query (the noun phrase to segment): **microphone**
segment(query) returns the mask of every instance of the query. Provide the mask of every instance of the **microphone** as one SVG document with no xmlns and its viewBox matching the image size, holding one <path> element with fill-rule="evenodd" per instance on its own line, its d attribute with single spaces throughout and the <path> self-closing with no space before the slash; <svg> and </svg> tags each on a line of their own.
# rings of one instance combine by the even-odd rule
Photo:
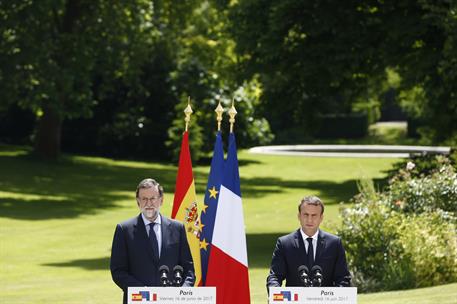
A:
<svg viewBox="0 0 457 304">
<path fill-rule="evenodd" d="M 173 286 L 179 287 L 182 285 L 183 281 L 183 267 L 179 265 L 176 265 L 173 269 L 173 275 L 174 277 L 173 282 Z"/>
<path fill-rule="evenodd" d="M 318 265 L 316 265 L 311 268 L 311 273 L 313 277 L 312 282 L 313 287 L 321 287 L 323 279 L 322 268 Z"/>
<path fill-rule="evenodd" d="M 298 267 L 298 274 L 300 281 L 305 285 L 303 286 L 308 287 L 310 286 L 310 282 L 308 274 L 308 270 L 307 266 L 303 265 L 302 265 Z"/>
<path fill-rule="evenodd" d="M 159 270 L 160 284 L 162 287 L 166 287 L 170 285 L 170 283 L 168 277 L 169 270 L 168 266 L 164 265 L 160 266 Z"/>
</svg>

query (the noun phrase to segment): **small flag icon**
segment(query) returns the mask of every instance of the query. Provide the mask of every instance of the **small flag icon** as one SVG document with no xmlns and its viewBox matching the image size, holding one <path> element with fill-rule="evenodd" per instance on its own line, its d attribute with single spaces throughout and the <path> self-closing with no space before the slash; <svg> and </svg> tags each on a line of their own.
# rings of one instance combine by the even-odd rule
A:
<svg viewBox="0 0 457 304">
<path fill-rule="evenodd" d="M 149 301 L 150 299 L 150 292 L 148 291 L 139 291 L 138 293 L 130 295 L 132 296 L 132 301 L 142 301 L 144 300 Z"/>
</svg>

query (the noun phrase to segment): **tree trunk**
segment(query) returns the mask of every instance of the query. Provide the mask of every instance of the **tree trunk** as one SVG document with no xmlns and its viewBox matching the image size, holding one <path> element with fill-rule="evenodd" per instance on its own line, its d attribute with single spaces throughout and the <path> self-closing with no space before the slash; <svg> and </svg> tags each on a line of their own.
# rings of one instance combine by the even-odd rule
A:
<svg viewBox="0 0 457 304">
<path fill-rule="evenodd" d="M 60 113 L 52 105 L 44 104 L 43 107 L 43 114 L 38 123 L 35 141 L 35 154 L 42 158 L 49 159 L 56 159 L 60 156 L 61 134 L 61 129 L 62 121 Z M 74 31 L 74 25 L 80 15 L 80 0 L 67 0 L 66 2 L 65 13 L 60 25 L 59 23 L 57 26 L 62 35 L 71 35 Z M 62 49 L 56 53 L 57 57 L 55 60 L 60 67 L 65 67 L 68 58 L 65 57 L 66 49 Z M 56 87 L 61 89 L 65 87 L 59 80 Z M 61 91 L 57 96 L 64 96 L 65 92 Z M 64 99 L 61 99 L 60 102 L 64 103 Z"/>
<path fill-rule="evenodd" d="M 52 107 L 48 106 L 43 106 L 43 114 L 40 119 L 37 126 L 37 130 L 35 142 L 35 153 L 40 157 L 48 159 L 57 159 L 60 154 L 61 134 L 61 127 L 62 121 L 60 116 L 56 109 Z"/>
</svg>

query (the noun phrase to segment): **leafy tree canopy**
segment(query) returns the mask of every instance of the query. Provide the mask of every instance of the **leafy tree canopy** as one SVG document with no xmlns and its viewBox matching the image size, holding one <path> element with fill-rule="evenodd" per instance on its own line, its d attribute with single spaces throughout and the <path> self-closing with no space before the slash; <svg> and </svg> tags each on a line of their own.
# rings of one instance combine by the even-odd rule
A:
<svg viewBox="0 0 457 304">
<path fill-rule="evenodd" d="M 400 91 L 406 91 L 419 87 L 424 93 L 423 102 L 417 101 L 422 116 L 433 133 L 435 141 L 451 136 L 457 124 L 456 74 L 452 67 L 456 63 L 457 4 L 453 1 L 410 0 L 390 1 L 297 1 L 246 0 L 238 1 L 231 11 L 231 32 L 237 44 L 236 51 L 240 58 L 244 78 L 258 77 L 263 85 L 262 112 L 270 121 L 274 131 L 286 128 L 300 127 L 305 129 L 304 133 L 312 133 L 317 114 L 333 112 L 350 112 L 352 103 L 360 99 L 368 100 L 373 93 L 370 89 L 385 81 L 388 68 L 395 70 L 401 78 Z"/>
</svg>

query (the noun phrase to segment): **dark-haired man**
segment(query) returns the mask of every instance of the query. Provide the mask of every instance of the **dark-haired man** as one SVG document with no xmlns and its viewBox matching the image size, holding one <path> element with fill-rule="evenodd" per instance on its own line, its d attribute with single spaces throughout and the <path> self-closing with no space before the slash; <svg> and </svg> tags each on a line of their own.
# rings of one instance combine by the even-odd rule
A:
<svg viewBox="0 0 457 304">
<path fill-rule="evenodd" d="M 124 303 L 127 303 L 127 287 L 142 286 L 160 286 L 159 269 L 162 265 L 166 265 L 170 271 L 177 265 L 183 266 L 183 286 L 193 286 L 195 281 L 194 269 L 191 255 L 186 236 L 184 225 L 177 221 L 167 218 L 160 214 L 160 208 L 163 203 L 163 188 L 155 180 L 148 178 L 140 182 L 136 190 L 136 203 L 141 211 L 139 215 L 117 225 L 113 238 L 110 267 L 113 280 L 124 292 Z"/>
<path fill-rule="evenodd" d="M 332 234 L 320 230 L 319 226 L 323 220 L 324 206 L 323 202 L 316 196 L 309 196 L 302 199 L 298 206 L 298 218 L 300 222 L 301 228 L 287 235 L 278 238 L 273 254 L 270 271 L 267 280 L 267 287 L 281 287 L 283 280 L 286 280 L 286 286 L 303 286 L 303 282 L 300 280 L 298 268 L 304 264 L 310 271 L 314 265 L 319 265 L 322 269 L 322 286 L 350 286 L 351 277 L 348 268 L 344 249 L 340 238 Z"/>
</svg>

